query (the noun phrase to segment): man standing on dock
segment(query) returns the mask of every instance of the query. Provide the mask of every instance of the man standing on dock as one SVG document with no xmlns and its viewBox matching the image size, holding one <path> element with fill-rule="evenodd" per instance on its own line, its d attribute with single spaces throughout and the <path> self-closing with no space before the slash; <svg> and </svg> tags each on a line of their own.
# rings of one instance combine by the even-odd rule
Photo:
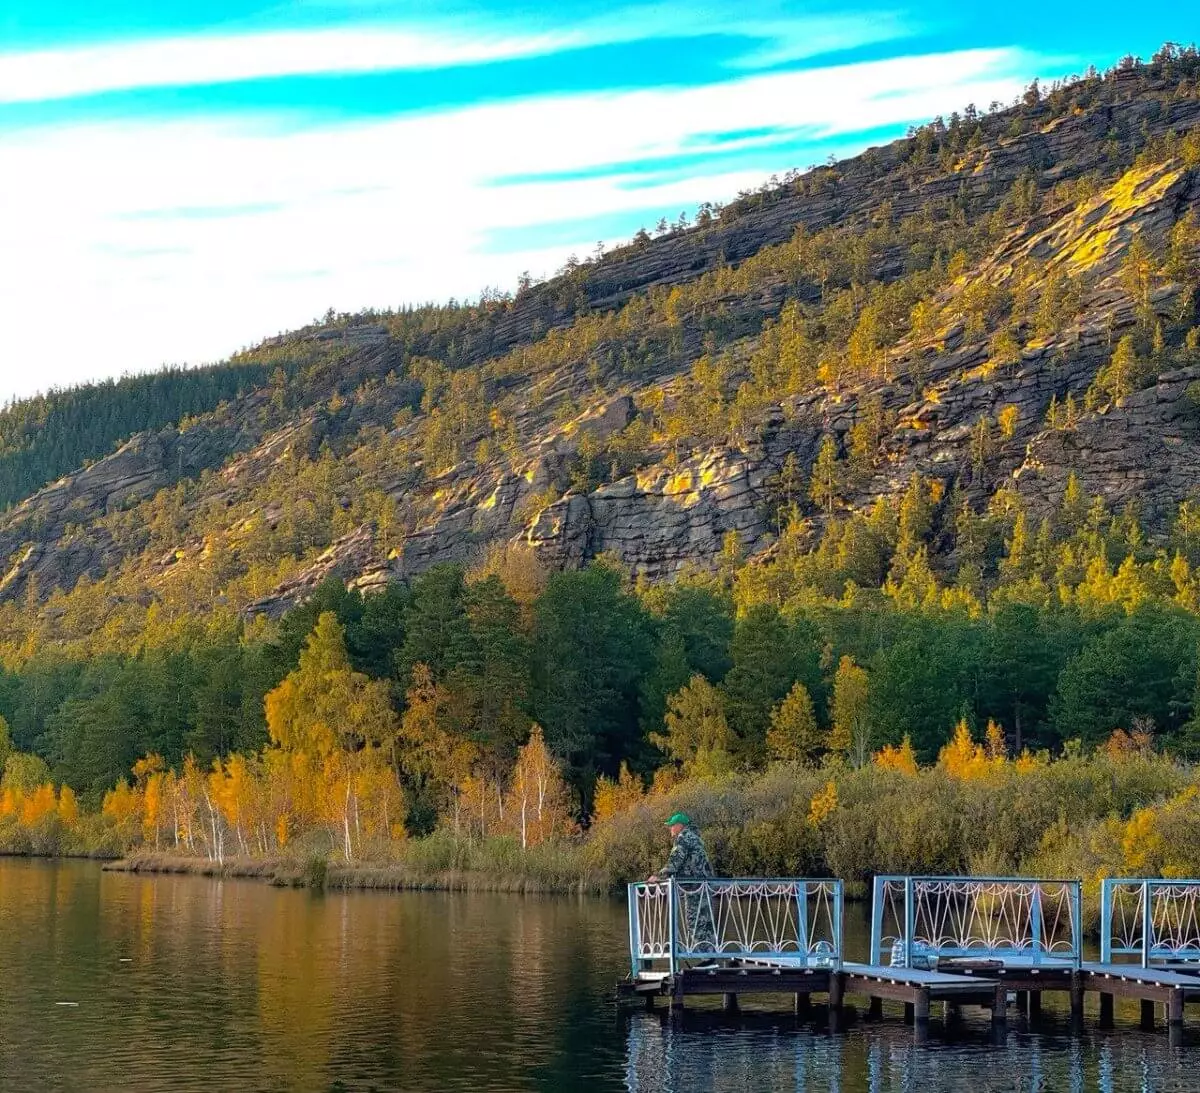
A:
<svg viewBox="0 0 1200 1093">
<path fill-rule="evenodd" d="M 700 835 L 692 825 L 689 815 L 678 811 L 666 821 L 673 839 L 673 844 L 667 863 L 648 880 L 652 883 L 671 878 L 681 883 L 681 901 L 690 941 L 689 948 L 700 951 L 715 949 L 717 945 L 712 915 L 711 894 L 705 885 L 689 886 L 687 882 L 712 879 L 714 873 Z"/>
</svg>

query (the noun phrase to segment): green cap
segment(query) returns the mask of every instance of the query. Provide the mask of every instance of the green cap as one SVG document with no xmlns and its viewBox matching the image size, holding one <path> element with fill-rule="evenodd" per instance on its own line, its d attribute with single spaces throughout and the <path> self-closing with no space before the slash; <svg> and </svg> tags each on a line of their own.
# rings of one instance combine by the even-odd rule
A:
<svg viewBox="0 0 1200 1093">
<path fill-rule="evenodd" d="M 679 812 L 672 815 L 666 822 L 666 826 L 670 827 L 676 824 L 682 824 L 689 827 L 691 823 L 689 815 L 683 812 Z"/>
</svg>

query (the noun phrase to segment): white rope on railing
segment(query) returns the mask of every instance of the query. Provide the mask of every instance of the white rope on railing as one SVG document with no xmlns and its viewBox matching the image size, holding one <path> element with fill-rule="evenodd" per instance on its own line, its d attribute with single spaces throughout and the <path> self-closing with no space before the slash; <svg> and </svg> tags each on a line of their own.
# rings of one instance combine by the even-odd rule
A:
<svg viewBox="0 0 1200 1093">
<path fill-rule="evenodd" d="M 1008 957 L 1039 961 L 1044 958 L 1078 960 L 1081 955 L 1079 933 L 1079 886 L 1077 882 L 1012 878 L 881 877 L 876 880 L 876 906 L 873 913 L 872 959 L 891 949 L 894 963 L 902 963 L 915 953 L 913 963 L 929 966 L 939 957 Z"/>
<path fill-rule="evenodd" d="M 813 965 L 835 966 L 840 963 L 842 886 L 838 880 L 752 879 L 682 879 L 630 885 L 630 950 L 636 971 L 639 962 L 667 959 L 673 962 L 683 959 L 796 958 Z"/>
</svg>

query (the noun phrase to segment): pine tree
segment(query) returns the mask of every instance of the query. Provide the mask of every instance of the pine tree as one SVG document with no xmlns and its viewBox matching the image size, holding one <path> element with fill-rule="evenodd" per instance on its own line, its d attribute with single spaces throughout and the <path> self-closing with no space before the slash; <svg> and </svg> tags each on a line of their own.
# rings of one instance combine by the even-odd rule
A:
<svg viewBox="0 0 1200 1093">
<path fill-rule="evenodd" d="M 830 740 L 830 749 L 839 754 L 848 755 L 856 767 L 864 766 L 871 752 L 872 732 L 869 711 L 868 675 L 849 655 L 843 655 L 839 662 L 834 681 L 833 704 L 833 727 Z"/>
<path fill-rule="evenodd" d="M 665 733 L 652 733 L 650 740 L 680 766 L 685 774 L 717 773 L 730 768 L 735 738 L 726 721 L 724 695 L 701 675 L 696 673 L 684 687 L 670 696 L 665 717 Z"/>
<path fill-rule="evenodd" d="M 826 435 L 822 441 L 812 473 L 809 491 L 809 496 L 825 513 L 827 517 L 831 516 L 839 498 L 842 481 L 842 468 L 837 459 L 836 444 L 831 436 Z"/>
<path fill-rule="evenodd" d="M 768 750 L 774 758 L 787 761 L 813 761 L 826 746 L 818 727 L 811 697 L 803 684 L 797 681 L 780 705 L 772 710 L 766 740 Z"/>
</svg>

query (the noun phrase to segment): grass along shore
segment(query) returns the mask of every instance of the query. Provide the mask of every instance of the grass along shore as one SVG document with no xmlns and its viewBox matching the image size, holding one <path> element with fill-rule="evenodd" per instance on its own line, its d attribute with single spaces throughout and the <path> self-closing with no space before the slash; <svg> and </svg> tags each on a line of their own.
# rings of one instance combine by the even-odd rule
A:
<svg viewBox="0 0 1200 1093">
<path fill-rule="evenodd" d="M 523 851 L 509 839 L 465 840 L 440 831 L 426 838 L 407 841 L 399 857 L 393 847 L 381 848 L 381 857 L 347 862 L 334 853 L 316 852 L 265 857 L 232 856 L 219 861 L 206 857 L 142 848 L 104 864 L 105 871 L 156 874 L 182 874 L 226 878 L 263 879 L 277 886 L 332 890 L 442 891 L 529 894 L 606 894 L 613 888 L 607 877 L 585 866 L 581 844 L 574 842 L 546 844 Z"/>
</svg>

